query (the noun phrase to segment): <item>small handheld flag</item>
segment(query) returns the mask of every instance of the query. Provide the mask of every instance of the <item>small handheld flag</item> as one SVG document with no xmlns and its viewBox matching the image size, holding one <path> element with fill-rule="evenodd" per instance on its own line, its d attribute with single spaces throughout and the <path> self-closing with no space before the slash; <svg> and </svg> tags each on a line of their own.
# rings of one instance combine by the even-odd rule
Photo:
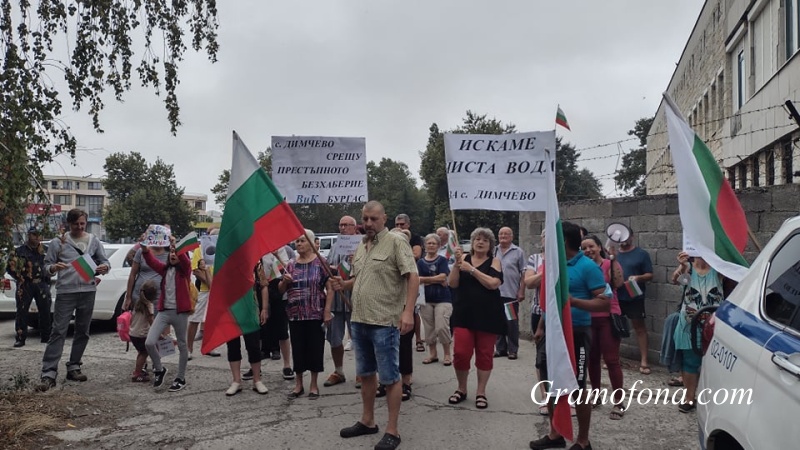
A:
<svg viewBox="0 0 800 450">
<path fill-rule="evenodd" d="M 268 268 L 267 277 L 268 281 L 273 281 L 271 280 L 277 279 L 281 277 L 281 271 L 285 268 L 279 259 L 280 258 L 274 257 L 271 263 Z"/>
<path fill-rule="evenodd" d="M 455 234 L 453 231 L 448 230 L 448 241 L 446 245 L 445 256 L 448 260 L 455 256 L 456 250 L 458 245 L 456 241 Z"/>
<path fill-rule="evenodd" d="M 624 283 L 625 288 L 631 298 L 634 298 L 642 295 L 643 292 L 637 282 L 632 279 L 630 279 Z"/>
<path fill-rule="evenodd" d="M 344 260 L 339 264 L 338 269 L 339 274 L 343 280 L 346 280 L 350 278 L 351 268 L 350 264 L 346 261 Z"/>
<path fill-rule="evenodd" d="M 505 313 L 507 320 L 517 320 L 518 316 L 514 307 L 514 302 L 507 302 L 509 303 L 504 303 L 504 307 Z"/>
<path fill-rule="evenodd" d="M 179 255 L 186 253 L 200 247 L 200 244 L 197 236 L 195 232 L 192 232 L 188 234 L 176 244 L 176 254 Z"/>
<path fill-rule="evenodd" d="M 75 260 L 70 264 L 74 267 L 79 276 L 86 282 L 90 281 L 95 274 L 97 266 L 93 260 L 87 255 L 85 254 Z"/>
</svg>

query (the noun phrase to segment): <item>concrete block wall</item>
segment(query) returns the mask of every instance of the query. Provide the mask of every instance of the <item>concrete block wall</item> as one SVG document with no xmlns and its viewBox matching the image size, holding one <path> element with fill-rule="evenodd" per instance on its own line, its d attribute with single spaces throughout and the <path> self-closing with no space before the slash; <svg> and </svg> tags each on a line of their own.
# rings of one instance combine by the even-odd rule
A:
<svg viewBox="0 0 800 450">
<path fill-rule="evenodd" d="M 612 222 L 624 223 L 633 229 L 637 245 L 650 253 L 654 269 L 654 280 L 647 285 L 646 300 L 646 322 L 649 334 L 649 360 L 655 365 L 659 358 L 664 317 L 678 309 L 682 288 L 669 283 L 671 274 L 677 265 L 677 255 L 682 248 L 682 229 L 676 194 L 636 198 L 619 198 L 565 203 L 560 206 L 561 219 L 581 224 L 591 233 L 604 237 L 605 228 Z M 737 195 L 747 216 L 750 227 L 760 244 L 765 245 L 786 219 L 800 214 L 800 184 L 791 184 L 738 191 Z M 539 237 L 544 225 L 545 214 L 541 212 L 520 213 L 519 236 L 521 245 L 527 254 L 538 249 Z M 530 291 L 526 294 L 529 301 L 522 305 L 520 313 L 520 335 L 530 339 L 530 300 L 532 295 Z M 633 337 L 623 341 L 621 352 L 623 356 L 638 360 L 638 348 Z M 744 256 L 752 262 L 759 252 L 751 240 L 746 247 Z"/>
</svg>

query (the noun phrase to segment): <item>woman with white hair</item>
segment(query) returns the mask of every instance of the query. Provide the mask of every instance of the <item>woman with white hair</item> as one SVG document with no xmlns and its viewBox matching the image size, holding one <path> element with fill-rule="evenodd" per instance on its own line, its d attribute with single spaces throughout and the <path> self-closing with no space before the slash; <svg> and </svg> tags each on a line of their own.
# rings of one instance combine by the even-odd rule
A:
<svg viewBox="0 0 800 450">
<path fill-rule="evenodd" d="M 309 398 L 315 399 L 319 398 L 318 374 L 324 370 L 325 326 L 330 323 L 332 317 L 331 313 L 334 291 L 330 284 L 329 276 L 325 270 L 326 261 L 314 251 L 314 233 L 310 230 L 306 229 L 304 234 L 295 240 L 297 256 L 290 261 L 278 286 L 279 291 L 287 294 L 286 310 L 289 322 L 292 356 L 295 375 L 295 388 L 287 395 L 291 400 L 304 394 L 303 375 L 306 370 L 311 372 Z"/>
</svg>

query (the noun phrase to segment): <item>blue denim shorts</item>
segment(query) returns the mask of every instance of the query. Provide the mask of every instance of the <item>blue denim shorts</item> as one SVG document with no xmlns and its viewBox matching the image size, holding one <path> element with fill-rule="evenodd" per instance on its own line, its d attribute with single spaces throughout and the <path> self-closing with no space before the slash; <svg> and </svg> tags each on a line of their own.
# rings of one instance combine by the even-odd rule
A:
<svg viewBox="0 0 800 450">
<path fill-rule="evenodd" d="M 379 384 L 390 385 L 400 381 L 401 377 L 399 369 L 399 355 L 400 333 L 396 327 L 372 325 L 355 322 L 351 322 L 352 343 L 354 348 L 356 360 L 356 374 L 361 377 L 374 375 L 377 371 Z"/>
<path fill-rule="evenodd" d="M 333 312 L 333 318 L 327 329 L 326 338 L 330 344 L 331 348 L 339 347 L 343 345 L 343 338 L 345 333 L 346 325 L 350 322 L 351 312 L 342 312 Z"/>
</svg>

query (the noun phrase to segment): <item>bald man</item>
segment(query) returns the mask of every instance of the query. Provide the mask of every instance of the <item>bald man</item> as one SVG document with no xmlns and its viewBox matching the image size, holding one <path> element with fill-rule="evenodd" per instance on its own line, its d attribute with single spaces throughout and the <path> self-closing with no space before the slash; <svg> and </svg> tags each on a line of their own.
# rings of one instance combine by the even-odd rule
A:
<svg viewBox="0 0 800 450">
<path fill-rule="evenodd" d="M 399 364 L 400 335 L 412 331 L 414 324 L 414 311 L 419 282 L 416 263 L 410 247 L 403 236 L 390 232 L 386 227 L 386 215 L 383 205 L 376 201 L 370 201 L 362 208 L 362 221 L 366 235 L 358 247 L 353 259 L 351 278 L 346 280 L 334 276 L 334 286 L 337 290 L 352 289 L 352 341 L 356 355 L 356 374 L 362 378 L 362 417 L 355 425 L 340 430 L 340 437 L 347 438 L 378 433 L 379 429 L 374 420 L 374 406 L 378 381 L 385 386 L 388 411 L 388 421 L 385 433 L 375 448 L 395 449 L 400 443 L 398 423 L 402 391 Z"/>
<path fill-rule="evenodd" d="M 498 244 L 494 253 L 501 261 L 503 276 L 503 282 L 500 287 L 500 292 L 504 303 L 510 303 L 518 315 L 520 302 L 524 300 L 525 287 L 522 275 L 525 269 L 526 262 L 523 250 L 513 243 L 514 234 L 512 229 L 508 227 L 502 227 L 498 233 Z M 498 335 L 496 343 L 495 357 L 507 356 L 511 360 L 516 360 L 519 347 L 519 329 L 518 318 L 507 321 L 507 335 Z"/>
</svg>

